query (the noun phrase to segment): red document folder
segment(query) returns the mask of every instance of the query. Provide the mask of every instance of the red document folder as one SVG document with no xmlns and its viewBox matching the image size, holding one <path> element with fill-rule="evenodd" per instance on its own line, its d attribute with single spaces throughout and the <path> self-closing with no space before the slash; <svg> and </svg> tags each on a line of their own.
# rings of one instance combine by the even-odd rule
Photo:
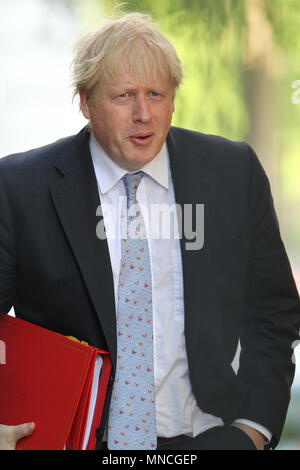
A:
<svg viewBox="0 0 300 470">
<path fill-rule="evenodd" d="M 17 449 L 27 450 L 79 450 L 83 449 L 90 450 L 95 448 L 96 440 L 95 432 L 100 423 L 111 369 L 111 361 L 108 352 L 80 342 L 20 319 L 0 313 L 0 339 L 1 343 L 0 380 L 0 424 L 13 425 L 35 421 L 36 427 L 32 435 L 18 441 Z"/>
</svg>

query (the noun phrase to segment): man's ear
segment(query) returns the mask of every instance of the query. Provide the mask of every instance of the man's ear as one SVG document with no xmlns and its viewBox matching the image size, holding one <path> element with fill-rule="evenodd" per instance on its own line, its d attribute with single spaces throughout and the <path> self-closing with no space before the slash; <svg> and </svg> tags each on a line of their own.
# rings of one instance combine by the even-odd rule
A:
<svg viewBox="0 0 300 470">
<path fill-rule="evenodd" d="M 176 92 L 174 89 L 172 99 L 172 114 L 174 113 L 175 109 L 175 100 Z"/>
<path fill-rule="evenodd" d="M 86 91 L 81 90 L 79 93 L 80 99 L 80 107 L 83 114 L 86 119 L 90 119 L 90 113 L 89 100 L 89 96 Z"/>
</svg>

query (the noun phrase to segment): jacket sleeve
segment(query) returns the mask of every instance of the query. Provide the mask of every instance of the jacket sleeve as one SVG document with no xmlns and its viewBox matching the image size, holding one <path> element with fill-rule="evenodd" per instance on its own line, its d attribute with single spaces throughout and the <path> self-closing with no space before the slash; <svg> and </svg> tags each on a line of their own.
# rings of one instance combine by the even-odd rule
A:
<svg viewBox="0 0 300 470">
<path fill-rule="evenodd" d="M 7 314 L 12 307 L 15 296 L 16 282 L 16 269 L 15 246 L 15 236 L 13 228 L 12 214 L 10 210 L 9 201 L 5 190 L 1 167 L 0 168 L 0 311 Z"/>
<path fill-rule="evenodd" d="M 293 343 L 299 338 L 300 318 L 300 306 L 299 297 L 286 252 L 281 239 L 280 232 L 267 177 L 253 150 L 247 146 L 251 159 L 251 175 L 249 197 L 250 266 L 241 338 L 241 346 L 240 365 L 238 373 L 247 391 L 247 398 L 243 412 L 243 417 L 261 424 L 272 432 L 273 436 L 271 447 L 276 446 L 283 428 L 290 398 L 290 390 L 294 375 L 293 350 Z"/>
</svg>

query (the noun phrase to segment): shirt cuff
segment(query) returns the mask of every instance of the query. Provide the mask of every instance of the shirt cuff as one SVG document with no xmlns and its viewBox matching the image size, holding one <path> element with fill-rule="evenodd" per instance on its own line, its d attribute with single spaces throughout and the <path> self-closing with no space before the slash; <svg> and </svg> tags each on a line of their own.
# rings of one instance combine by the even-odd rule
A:
<svg viewBox="0 0 300 470">
<path fill-rule="evenodd" d="M 245 419 L 237 419 L 233 422 L 247 425 L 253 428 L 261 433 L 265 438 L 265 442 L 266 444 L 270 443 L 270 442 L 272 438 L 272 433 L 267 429 L 263 426 L 255 422 Z"/>
</svg>

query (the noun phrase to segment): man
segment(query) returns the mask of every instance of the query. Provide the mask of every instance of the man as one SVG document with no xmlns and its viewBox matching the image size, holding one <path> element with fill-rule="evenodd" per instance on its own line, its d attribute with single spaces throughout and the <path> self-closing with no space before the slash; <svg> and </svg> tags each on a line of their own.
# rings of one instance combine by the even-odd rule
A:
<svg viewBox="0 0 300 470">
<path fill-rule="evenodd" d="M 74 62 L 74 87 L 80 98 L 81 109 L 90 124 L 77 135 L 39 149 L 0 160 L 1 173 L 0 309 L 7 312 L 13 305 L 17 316 L 64 334 L 70 334 L 111 352 L 114 386 L 109 389 L 105 411 L 97 432 L 97 449 L 263 449 L 265 444 L 275 447 L 280 437 L 286 414 L 294 369 L 291 359 L 293 341 L 298 337 L 300 304 L 287 257 L 280 236 L 267 178 L 253 150 L 246 144 L 171 127 L 175 93 L 182 79 L 181 65 L 173 47 L 144 14 L 127 14 L 88 36 L 79 44 Z M 175 235 L 164 237 L 151 236 L 148 214 L 155 205 L 171 207 L 176 203 L 181 209 L 204 206 L 204 245 L 194 246 L 180 225 L 180 218 L 175 220 Z M 1 448 L 14 448 L 16 441 L 34 430 L 33 423 L 9 428 L 3 423 L 0 429 Z M 124 220 L 135 223 L 137 236 L 119 236 Z M 240 339 L 241 347 L 238 373 L 233 372 L 232 363 Z M 99 214 L 104 216 L 105 237 L 99 227 Z M 126 198 L 127 208 L 119 202 Z M 144 366 L 144 376 L 138 376 Z"/>
</svg>

